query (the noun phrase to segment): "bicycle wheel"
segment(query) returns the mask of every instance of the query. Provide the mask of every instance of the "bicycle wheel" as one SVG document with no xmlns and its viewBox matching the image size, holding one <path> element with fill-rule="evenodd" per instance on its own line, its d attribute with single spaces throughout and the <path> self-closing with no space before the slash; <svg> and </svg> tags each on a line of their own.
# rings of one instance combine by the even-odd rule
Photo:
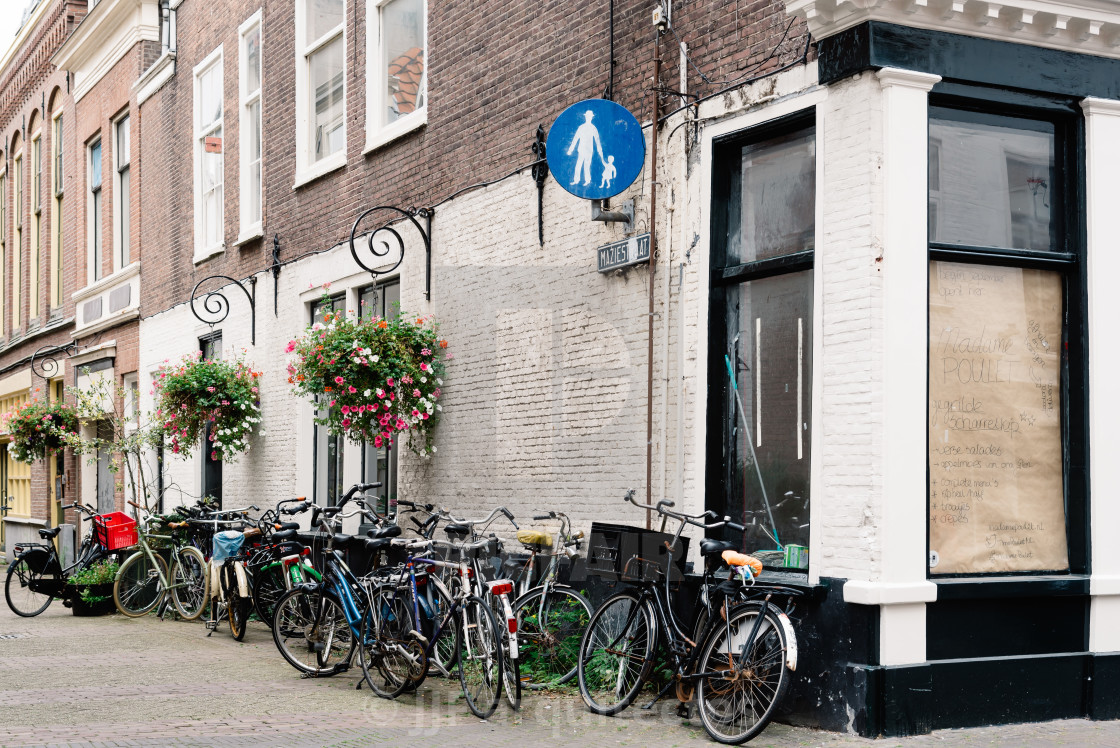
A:
<svg viewBox="0 0 1120 748">
<path fill-rule="evenodd" d="M 571 589 L 552 587 L 546 597 L 542 587 L 530 590 L 515 601 L 514 610 L 518 623 L 518 637 L 522 662 L 531 675 L 534 682 L 564 684 L 576 676 L 580 641 L 592 615 L 591 605 L 582 595 Z"/>
<path fill-rule="evenodd" d="M 488 605 L 476 596 L 470 596 L 459 613 L 460 625 L 458 633 L 458 665 L 460 681 L 470 711 L 481 719 L 486 719 L 493 714 L 500 699 L 503 675 L 503 662 L 502 643 L 495 619 Z"/>
<path fill-rule="evenodd" d="M 653 667 L 657 636 L 653 615 L 648 604 L 640 602 L 634 594 L 626 592 L 611 597 L 593 614 L 581 641 L 578 659 L 578 679 L 581 695 L 591 712 L 602 715 L 615 715 L 632 703 Z"/>
<path fill-rule="evenodd" d="M 190 545 L 179 550 L 171 567 L 171 578 L 172 582 L 171 595 L 172 601 L 179 615 L 185 620 L 193 620 L 199 617 L 205 608 L 208 597 L 207 572 L 208 565 L 199 550 Z"/>
<path fill-rule="evenodd" d="M 117 609 L 123 614 L 130 617 L 140 617 L 154 609 L 164 597 L 165 592 L 164 581 L 169 578 L 166 562 L 158 555 L 154 554 L 150 557 L 143 551 L 138 551 L 128 558 L 121 566 L 114 581 L 113 596 Z"/>
<path fill-rule="evenodd" d="M 276 561 L 255 572 L 253 576 L 253 603 L 259 618 L 263 621 L 268 622 L 272 620 L 277 602 L 287 590 L 284 567 L 280 562 Z"/>
<path fill-rule="evenodd" d="M 513 656 L 511 641 L 512 636 L 506 627 L 500 627 L 502 635 L 503 679 L 503 692 L 511 708 L 519 711 L 521 703 L 522 689 L 521 683 L 520 658 Z"/>
<path fill-rule="evenodd" d="M 26 557 L 20 557 L 9 567 L 5 584 L 5 597 L 8 607 L 16 614 L 22 617 L 34 617 L 45 611 L 50 605 L 53 599 L 52 595 L 32 588 L 40 588 L 40 582 L 50 577 L 40 568 L 42 564 L 34 564 Z"/>
<path fill-rule="evenodd" d="M 430 650 L 428 664 L 428 675 L 450 676 L 456 665 L 458 649 L 457 634 L 459 617 L 451 616 L 443 627 Z M 437 629 L 452 606 L 452 597 L 446 586 L 434 576 L 429 576 L 430 597 L 422 598 L 421 613 L 421 632 L 430 642 Z"/>
<path fill-rule="evenodd" d="M 362 636 L 359 651 L 363 675 L 373 691 L 381 697 L 392 699 L 411 687 L 417 687 L 424 677 L 427 669 L 427 658 L 423 644 L 416 636 L 407 597 L 404 593 L 388 586 L 375 589 L 363 619 Z"/>
<path fill-rule="evenodd" d="M 286 661 L 301 672 L 317 676 L 329 676 L 345 670 L 349 665 L 356 641 L 352 635 L 341 604 L 335 596 L 317 587 L 311 590 L 300 588 L 289 591 L 278 601 L 272 627 L 274 642 Z"/>
<path fill-rule="evenodd" d="M 227 560 L 220 568 L 220 579 L 223 598 L 228 602 L 228 620 L 232 636 L 237 641 L 242 641 L 245 635 L 248 618 L 253 606 L 252 596 L 243 596 L 238 579 L 239 573 L 244 571 L 237 566 L 241 562 Z"/>
<path fill-rule="evenodd" d="M 699 679 L 697 687 L 697 703 L 703 725 L 712 738 L 722 743 L 740 744 L 758 735 L 769 723 L 789 684 L 790 675 L 786 665 L 787 642 L 785 631 L 773 606 L 763 603 L 747 603 L 732 610 L 727 622 L 716 622 L 703 645 L 698 672 L 712 674 Z M 764 616 L 752 641 L 748 642 L 759 615 Z"/>
</svg>

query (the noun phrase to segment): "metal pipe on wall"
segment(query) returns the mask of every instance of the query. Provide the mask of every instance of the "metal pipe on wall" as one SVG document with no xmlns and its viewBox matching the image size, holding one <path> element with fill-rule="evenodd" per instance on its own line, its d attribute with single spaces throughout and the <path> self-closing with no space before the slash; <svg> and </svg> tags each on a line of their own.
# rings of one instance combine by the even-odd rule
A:
<svg viewBox="0 0 1120 748">
<path fill-rule="evenodd" d="M 653 125 L 651 129 L 651 142 L 650 237 L 649 286 L 648 297 L 647 410 L 646 503 L 652 504 L 653 440 L 653 375 L 655 286 L 657 251 L 656 237 L 657 155 L 661 63 L 660 44 L 660 30 L 655 32 L 655 50 L 652 95 Z M 651 530 L 652 524 L 651 510 L 646 510 L 646 528 Z"/>
</svg>

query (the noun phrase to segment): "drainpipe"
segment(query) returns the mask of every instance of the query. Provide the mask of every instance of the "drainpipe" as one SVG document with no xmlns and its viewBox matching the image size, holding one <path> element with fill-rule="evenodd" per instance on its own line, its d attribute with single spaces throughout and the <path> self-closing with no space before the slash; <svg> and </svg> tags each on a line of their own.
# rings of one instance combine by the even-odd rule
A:
<svg viewBox="0 0 1120 748">
<path fill-rule="evenodd" d="M 660 30 L 655 30 L 655 51 L 652 95 L 653 99 L 652 106 L 653 115 L 652 122 L 650 213 L 650 259 L 649 263 L 647 381 L 647 443 L 646 476 L 646 504 L 652 504 L 653 438 L 653 379 L 655 283 L 657 250 L 656 239 L 657 152 L 659 111 L 659 87 L 661 63 L 660 50 Z M 646 516 L 646 529 L 652 529 L 652 511 L 647 509 Z"/>
</svg>

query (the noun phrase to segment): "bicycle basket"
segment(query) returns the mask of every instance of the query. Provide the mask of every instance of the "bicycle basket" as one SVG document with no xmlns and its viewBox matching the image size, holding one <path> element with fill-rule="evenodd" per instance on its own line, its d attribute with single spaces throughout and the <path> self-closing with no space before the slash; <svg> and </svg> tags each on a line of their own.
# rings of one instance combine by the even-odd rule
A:
<svg viewBox="0 0 1120 748">
<path fill-rule="evenodd" d="M 214 534 L 213 539 L 213 551 L 212 560 L 219 562 L 223 561 L 230 557 L 238 555 L 245 539 L 243 532 L 232 530 L 226 530 Z"/>
<path fill-rule="evenodd" d="M 665 544 L 673 539 L 673 535 L 637 527 L 593 522 L 586 560 L 586 569 L 588 574 L 615 581 L 651 581 L 668 568 L 668 552 Z M 683 579 L 689 539 L 683 536 L 674 549 L 672 566 L 668 570 L 670 581 L 677 582 Z M 578 577 L 577 573 L 573 572 L 573 578 Z"/>
<path fill-rule="evenodd" d="M 135 545 L 138 541 L 137 521 L 123 512 L 112 512 L 93 516 L 93 523 L 100 542 L 109 550 L 117 550 Z"/>
</svg>

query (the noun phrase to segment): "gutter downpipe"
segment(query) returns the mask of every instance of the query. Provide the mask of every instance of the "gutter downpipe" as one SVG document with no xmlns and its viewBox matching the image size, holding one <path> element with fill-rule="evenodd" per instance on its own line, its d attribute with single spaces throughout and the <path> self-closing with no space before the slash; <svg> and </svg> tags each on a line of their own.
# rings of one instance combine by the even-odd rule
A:
<svg viewBox="0 0 1120 748">
<path fill-rule="evenodd" d="M 660 44 L 660 30 L 656 30 L 653 84 L 652 92 L 653 100 L 653 124 L 651 135 L 650 245 L 649 282 L 648 303 L 647 406 L 646 505 L 652 504 L 653 438 L 653 392 L 655 285 L 657 251 L 656 236 L 657 154 L 659 115 L 659 86 L 661 65 Z M 646 529 L 652 529 L 652 510 L 646 509 Z"/>
</svg>

